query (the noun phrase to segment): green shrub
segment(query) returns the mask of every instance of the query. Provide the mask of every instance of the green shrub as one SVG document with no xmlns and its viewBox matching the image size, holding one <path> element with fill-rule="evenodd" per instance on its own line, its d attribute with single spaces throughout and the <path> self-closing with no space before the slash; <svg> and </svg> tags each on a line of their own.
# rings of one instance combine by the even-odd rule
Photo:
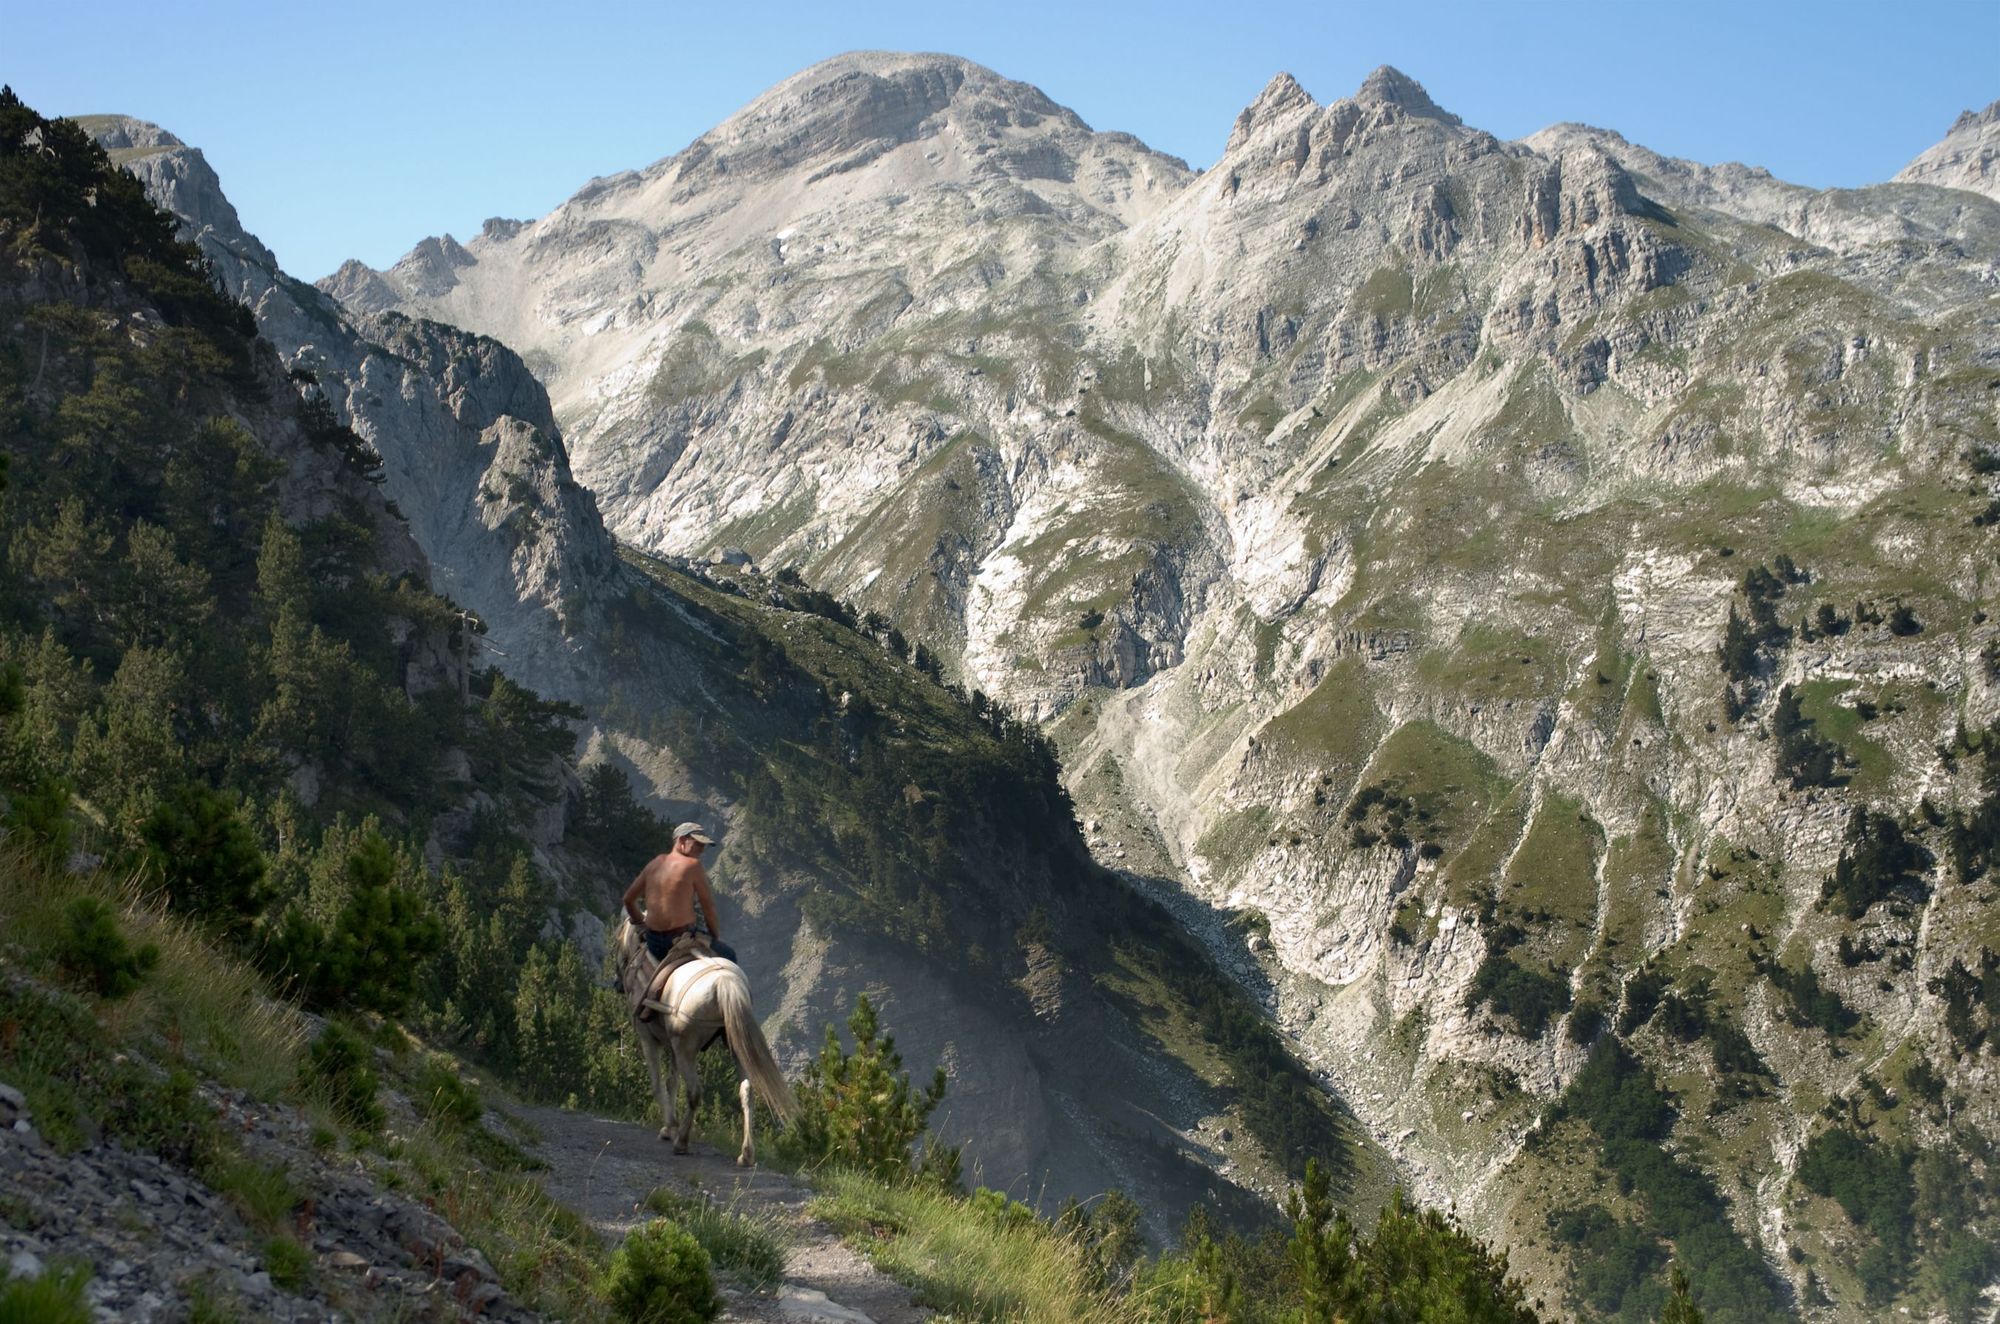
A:
<svg viewBox="0 0 2000 1324">
<path fill-rule="evenodd" d="M 1657 1311 L 1662 1295 L 1655 1275 L 1668 1258 L 1657 1237 L 1637 1223 L 1621 1221 L 1601 1206 L 1585 1206 L 1549 1216 L 1551 1229 L 1558 1242 L 1571 1248 L 1571 1287 L 1575 1296 L 1598 1313 L 1624 1319 L 1647 1319 Z"/>
<path fill-rule="evenodd" d="M 49 1266 L 40 1277 L 33 1279 L 9 1279 L 0 1283 L 0 1324 L 91 1324 L 93 1315 L 84 1298 L 84 1287 L 89 1277 L 88 1266 L 84 1265 Z"/>
<path fill-rule="evenodd" d="M 379 833 L 370 829 L 361 835 L 343 864 L 349 894 L 329 933 L 296 906 L 287 911 L 263 958 L 267 967 L 295 986 L 309 1005 L 326 1011 L 372 1011 L 393 1016 L 404 1011 L 416 991 L 428 961 L 445 946 L 444 924 L 422 897 L 398 883 L 395 851 Z"/>
<path fill-rule="evenodd" d="M 707 1253 L 691 1233 L 669 1219 L 656 1219 L 632 1231 L 613 1257 L 605 1278 L 604 1295 L 614 1317 L 635 1324 L 705 1324 L 716 1317 L 720 1308 Z"/>
<path fill-rule="evenodd" d="M 1766 966 L 1764 973 L 1774 986 L 1784 993 L 1789 1003 L 1787 1018 L 1799 1026 L 1815 1026 L 1833 1037 L 1845 1034 L 1859 1023 L 1859 1016 L 1848 1007 L 1835 991 L 1822 986 L 1810 964 L 1794 971 L 1773 963 Z"/>
<path fill-rule="evenodd" d="M 1491 952 L 1482 962 L 1467 993 L 1466 1005 L 1469 1010 L 1489 1002 L 1496 1014 L 1510 1016 L 1524 1036 L 1531 1039 L 1540 1036 L 1551 1020 L 1571 1007 L 1571 995 L 1568 985 L 1551 971 L 1538 971 L 1522 965 L 1503 952 Z"/>
<path fill-rule="evenodd" d="M 39 858 L 60 863 L 69 856 L 74 829 L 69 816 L 71 793 L 68 783 L 53 777 L 42 777 L 18 789 L 10 788 L 7 813 L 0 821 L 11 833 L 30 842 Z"/>
<path fill-rule="evenodd" d="M 1036 1221 L 1036 1214 L 1032 1208 L 1007 1196 L 1004 1192 L 982 1186 L 975 1189 L 968 1198 L 967 1204 L 972 1213 L 991 1222 L 1001 1229 L 1030 1225 Z"/>
<path fill-rule="evenodd" d="M 844 1052 L 836 1029 L 829 1024 L 821 1055 L 808 1066 L 798 1092 L 801 1122 L 780 1138 L 781 1153 L 800 1162 L 851 1166 L 882 1177 L 949 1168 L 955 1175 L 956 1165 L 920 1161 L 911 1152 L 945 1093 L 946 1075 L 939 1066 L 928 1089 L 914 1090 L 890 1036 L 882 1035 L 872 1004 L 865 994 L 859 995 L 847 1024 L 856 1044 L 853 1053 Z"/>
<path fill-rule="evenodd" d="M 732 1274 L 755 1291 L 774 1287 L 783 1277 L 786 1255 L 773 1223 L 768 1218 L 755 1217 L 723 1209 L 698 1194 L 679 1194 L 664 1187 L 651 1192 L 645 1204 L 648 1210 L 669 1218 L 690 1233 L 701 1246 L 716 1269 Z"/>
<path fill-rule="evenodd" d="M 208 1166 L 202 1175 L 210 1188 L 227 1200 L 252 1227 L 267 1232 L 275 1232 L 299 1204 L 301 1196 L 284 1169 L 267 1166 L 236 1153 L 220 1159 Z"/>
<path fill-rule="evenodd" d="M 269 1239 L 263 1246 L 263 1262 L 273 1284 L 287 1292 L 298 1293 L 308 1285 L 311 1276 L 312 1260 L 310 1251 L 297 1240 L 289 1236 L 280 1235 Z"/>
<path fill-rule="evenodd" d="M 1980 1318 L 1985 1307 L 1982 1298 L 1985 1288 L 2000 1271 L 2000 1245 L 1970 1229 L 1956 1229 L 1946 1234 L 1945 1246 L 1931 1257 L 1931 1266 L 1936 1275 L 1947 1312 L 1953 1321 L 1968 1321 Z"/>
<path fill-rule="evenodd" d="M 69 905 L 55 948 L 56 960 L 65 973 L 104 998 L 121 999 L 136 990 L 161 958 L 157 945 L 148 942 L 135 948 L 127 942 L 118 923 L 115 909 L 96 897 L 78 897 Z"/>
<path fill-rule="evenodd" d="M 1821 900 L 1848 919 L 1860 919 L 1870 907 L 1900 889 L 1920 898 L 1929 895 L 1923 876 L 1935 861 L 1930 852 L 1908 838 L 1895 818 L 1857 806 L 1851 814 L 1835 871 L 1823 884 Z"/>
<path fill-rule="evenodd" d="M 336 1023 L 329 1023 L 308 1051 L 297 1082 L 304 1092 L 320 1094 L 343 1120 L 364 1130 L 376 1130 L 383 1122 L 383 1112 L 375 1098 L 380 1084 L 371 1064 L 371 1051 L 355 1033 Z"/>
<path fill-rule="evenodd" d="M 448 1065 L 432 1060 L 421 1072 L 413 1093 L 424 1115 L 438 1125 L 450 1128 L 462 1128 L 477 1125 L 485 1110 L 477 1088 L 461 1078 Z"/>
<path fill-rule="evenodd" d="M 1294 1226 L 1288 1255 L 1297 1277 L 1306 1319 L 1390 1319 L 1421 1324 L 1538 1324 L 1523 1281 L 1508 1277 L 1505 1252 L 1495 1253 L 1438 1210 L 1412 1208 L 1399 1190 L 1381 1213 L 1372 1239 L 1363 1240 L 1345 1216 L 1334 1212 L 1328 1177 L 1316 1160 L 1309 1162 L 1304 1186 L 1289 1197 L 1286 1210 Z"/>
<path fill-rule="evenodd" d="M 184 784 L 159 804 L 141 828 L 149 860 L 161 878 L 173 906 L 228 934 L 244 934 L 263 906 L 266 862 L 255 835 L 233 798 L 196 783 Z"/>
<path fill-rule="evenodd" d="M 421 897 L 396 885 L 394 852 L 377 832 L 365 835 L 347 861 L 347 874 L 354 891 L 336 921 L 311 984 L 311 997 L 324 1005 L 397 1014 L 408 1004 L 424 963 L 443 946 L 443 926 Z"/>
<path fill-rule="evenodd" d="M 1870 1232 L 1876 1239 L 1858 1265 L 1870 1303 L 1881 1304 L 1895 1295 L 1915 1254 L 1912 1208 L 1915 1194 L 1911 1173 L 1912 1155 L 1907 1149 L 1892 1146 L 1837 1127 L 1812 1138 L 1800 1155 L 1797 1179 L 1811 1191 L 1836 1199 L 1854 1223 Z"/>
<path fill-rule="evenodd" d="M 1637 972 L 1626 982 L 1624 990 L 1624 1008 L 1618 1017 L 1617 1028 L 1619 1035 L 1629 1035 L 1639 1027 L 1648 1023 L 1657 1010 L 1660 999 L 1671 986 L 1671 980 L 1665 972 L 1655 967 L 1648 966 Z"/>
<path fill-rule="evenodd" d="M 1803 715 L 1799 699 L 1792 686 L 1786 684 L 1782 689 L 1769 727 L 1776 744 L 1776 771 L 1795 789 L 1839 786 L 1846 781 L 1838 772 L 1845 751 L 1818 733 L 1812 720 Z"/>
</svg>

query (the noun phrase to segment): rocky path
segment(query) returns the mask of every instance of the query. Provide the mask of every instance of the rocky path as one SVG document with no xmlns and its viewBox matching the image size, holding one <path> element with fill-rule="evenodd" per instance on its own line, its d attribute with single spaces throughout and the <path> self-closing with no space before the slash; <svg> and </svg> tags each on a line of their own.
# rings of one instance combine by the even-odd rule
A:
<svg viewBox="0 0 2000 1324">
<path fill-rule="evenodd" d="M 577 1210 L 608 1236 L 618 1238 L 648 1217 L 642 1205 L 649 1192 L 661 1186 L 699 1190 L 732 1210 L 773 1219 L 789 1243 L 785 1281 L 773 1296 L 726 1291 L 725 1321 L 761 1324 L 797 1324 L 814 1320 L 845 1324 L 910 1324 L 931 1318 L 933 1312 L 912 1302 L 910 1289 L 884 1275 L 841 1241 L 832 1228 L 805 1211 L 812 1192 L 786 1175 L 766 1167 L 738 1169 L 732 1157 L 697 1142 L 694 1155 L 677 1158 L 651 1127 L 548 1108 L 509 1109 L 538 1129 L 541 1139 L 532 1147 L 548 1165 L 541 1178 L 552 1197 Z"/>
</svg>

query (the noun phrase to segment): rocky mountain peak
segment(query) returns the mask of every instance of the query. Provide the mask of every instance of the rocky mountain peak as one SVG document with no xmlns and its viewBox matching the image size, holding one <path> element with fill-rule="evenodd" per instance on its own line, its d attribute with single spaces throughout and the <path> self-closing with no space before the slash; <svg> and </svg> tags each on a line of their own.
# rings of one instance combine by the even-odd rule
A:
<svg viewBox="0 0 2000 1324">
<path fill-rule="evenodd" d="M 407 289 L 423 297 L 435 297 L 443 294 L 457 283 L 457 270 L 476 264 L 477 259 L 450 235 L 431 237 L 423 240 L 395 265 L 393 273 Z"/>
<path fill-rule="evenodd" d="M 1418 82 L 1390 66 L 1383 64 L 1370 73 L 1352 99 L 1361 106 L 1372 107 L 1392 106 L 1408 114 L 1438 120 L 1453 125 L 1462 125 L 1462 120 L 1439 107 Z"/>
<path fill-rule="evenodd" d="M 1258 128 L 1288 114 L 1302 109 L 1316 111 L 1319 105 L 1289 72 L 1279 72 L 1238 116 L 1226 151 L 1233 149 L 1256 132 Z"/>
<path fill-rule="evenodd" d="M 201 152 L 157 124 L 124 115 L 108 114 L 77 117 L 76 122 L 105 149 L 113 161 L 138 177 L 158 203 L 183 219 L 183 237 L 205 245 L 233 294 L 248 301 L 265 280 L 255 272 L 267 273 L 276 269 L 276 257 L 245 231 L 234 207 L 225 194 L 218 177 Z"/>
<path fill-rule="evenodd" d="M 1970 190 L 2000 201 L 2000 101 L 1994 101 L 1981 112 L 1966 111 L 1959 116 L 1944 139 L 1914 159 L 1894 177 L 1894 181 Z"/>
<path fill-rule="evenodd" d="M 2000 100 L 1996 100 L 1988 105 L 1983 111 L 1976 112 L 1969 110 L 1963 111 L 1953 124 L 1951 132 L 1956 133 L 1984 125 L 2000 123 Z"/>
<path fill-rule="evenodd" d="M 112 114 L 82 117 L 78 121 L 108 152 L 181 148 L 187 146 L 181 139 L 156 124 L 124 115 Z"/>
<path fill-rule="evenodd" d="M 704 174 L 766 177 L 816 165 L 837 172 L 869 162 L 898 146 L 956 129 L 964 137 L 991 137 L 1006 130 L 1063 129 L 1088 132 L 1088 125 L 1032 86 L 1005 78 L 977 63 L 949 55 L 855 51 L 824 61 L 776 85 L 660 168 L 672 165 L 681 180 Z"/>
</svg>

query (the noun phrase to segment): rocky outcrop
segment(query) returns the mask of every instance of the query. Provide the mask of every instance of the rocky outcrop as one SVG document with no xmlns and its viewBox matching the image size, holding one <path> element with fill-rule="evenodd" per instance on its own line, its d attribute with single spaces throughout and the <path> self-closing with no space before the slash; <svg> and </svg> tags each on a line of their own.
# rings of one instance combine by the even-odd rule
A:
<svg viewBox="0 0 2000 1324">
<path fill-rule="evenodd" d="M 0 1236 L 6 1279 L 36 1279 L 80 1258 L 95 1271 L 82 1290 L 96 1317 L 141 1323 L 184 1319 L 190 1298 L 275 1321 L 314 1321 L 342 1315 L 389 1319 L 413 1312 L 439 1318 L 527 1321 L 541 1318 L 509 1298 L 491 1264 L 452 1225 L 425 1204 L 378 1187 L 351 1157 L 344 1161 L 314 1145 L 312 1121 L 292 1105 L 264 1105 L 236 1091 L 209 1085 L 198 1096 L 240 1152 L 239 1162 L 259 1165 L 298 1192 L 295 1233 L 309 1272 L 274 1263 L 271 1233 L 252 1226 L 232 1203 L 190 1168 L 104 1140 L 69 1151 L 45 1139 L 32 1116 L 19 1111 L 0 1132 L 0 1168 L 9 1201 Z M 395 1101 L 405 1125 L 420 1124 L 401 1099 Z M 0 1084 L 0 1101 L 15 1092 Z"/>
<path fill-rule="evenodd" d="M 567 640 L 584 601 L 597 593 L 617 594 L 617 556 L 588 494 L 573 480 L 559 430 L 542 389 L 515 353 L 489 339 L 396 314 L 350 315 L 328 296 L 282 273 L 270 251 L 245 229 L 202 154 L 157 126 L 120 116 L 97 116 L 84 122 L 119 162 L 141 179 L 156 202 L 182 218 L 185 230 L 215 265 L 224 287 L 246 304 L 304 391 L 319 394 L 383 460 L 383 490 L 430 559 L 437 590 L 479 617 L 486 638 L 518 680 L 546 693 L 574 701 L 593 691 L 598 680 Z M 434 243 L 422 249 L 441 279 L 448 275 L 456 245 Z"/>
<path fill-rule="evenodd" d="M 1995 101 L 1979 112 L 1965 111 L 1959 116 L 1944 139 L 1915 158 L 1894 177 L 1896 181 L 1972 191 L 2000 201 L 2000 101 Z"/>
</svg>

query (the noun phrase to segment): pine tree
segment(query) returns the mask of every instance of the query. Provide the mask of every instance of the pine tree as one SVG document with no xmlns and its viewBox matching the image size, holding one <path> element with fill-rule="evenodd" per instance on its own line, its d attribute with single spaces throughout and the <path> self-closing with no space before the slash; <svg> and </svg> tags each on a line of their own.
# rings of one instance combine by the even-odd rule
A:
<svg viewBox="0 0 2000 1324">
<path fill-rule="evenodd" d="M 1681 1266 L 1677 1262 L 1672 1268 L 1670 1278 L 1670 1295 L 1660 1315 L 1659 1324 L 1704 1324 L 1704 1316 L 1692 1299 L 1689 1281 Z"/>
<path fill-rule="evenodd" d="M 267 896 L 262 886 L 268 867 L 253 830 L 243 819 L 233 798 L 195 782 L 176 787 L 156 808 L 140 830 L 152 865 L 164 884 L 172 905 L 232 936 L 243 936 L 260 912 Z"/>
<path fill-rule="evenodd" d="M 911 1151 L 946 1092 L 946 1074 L 940 1065 L 928 1089 L 914 1090 L 891 1036 L 882 1035 L 875 1011 L 866 995 L 860 994 L 847 1024 L 855 1045 L 852 1055 L 843 1050 L 836 1028 L 830 1025 L 820 1056 L 808 1066 L 799 1093 L 803 1116 L 793 1142 L 806 1158 L 856 1168 L 882 1176 L 908 1175 L 919 1169 Z"/>
</svg>

